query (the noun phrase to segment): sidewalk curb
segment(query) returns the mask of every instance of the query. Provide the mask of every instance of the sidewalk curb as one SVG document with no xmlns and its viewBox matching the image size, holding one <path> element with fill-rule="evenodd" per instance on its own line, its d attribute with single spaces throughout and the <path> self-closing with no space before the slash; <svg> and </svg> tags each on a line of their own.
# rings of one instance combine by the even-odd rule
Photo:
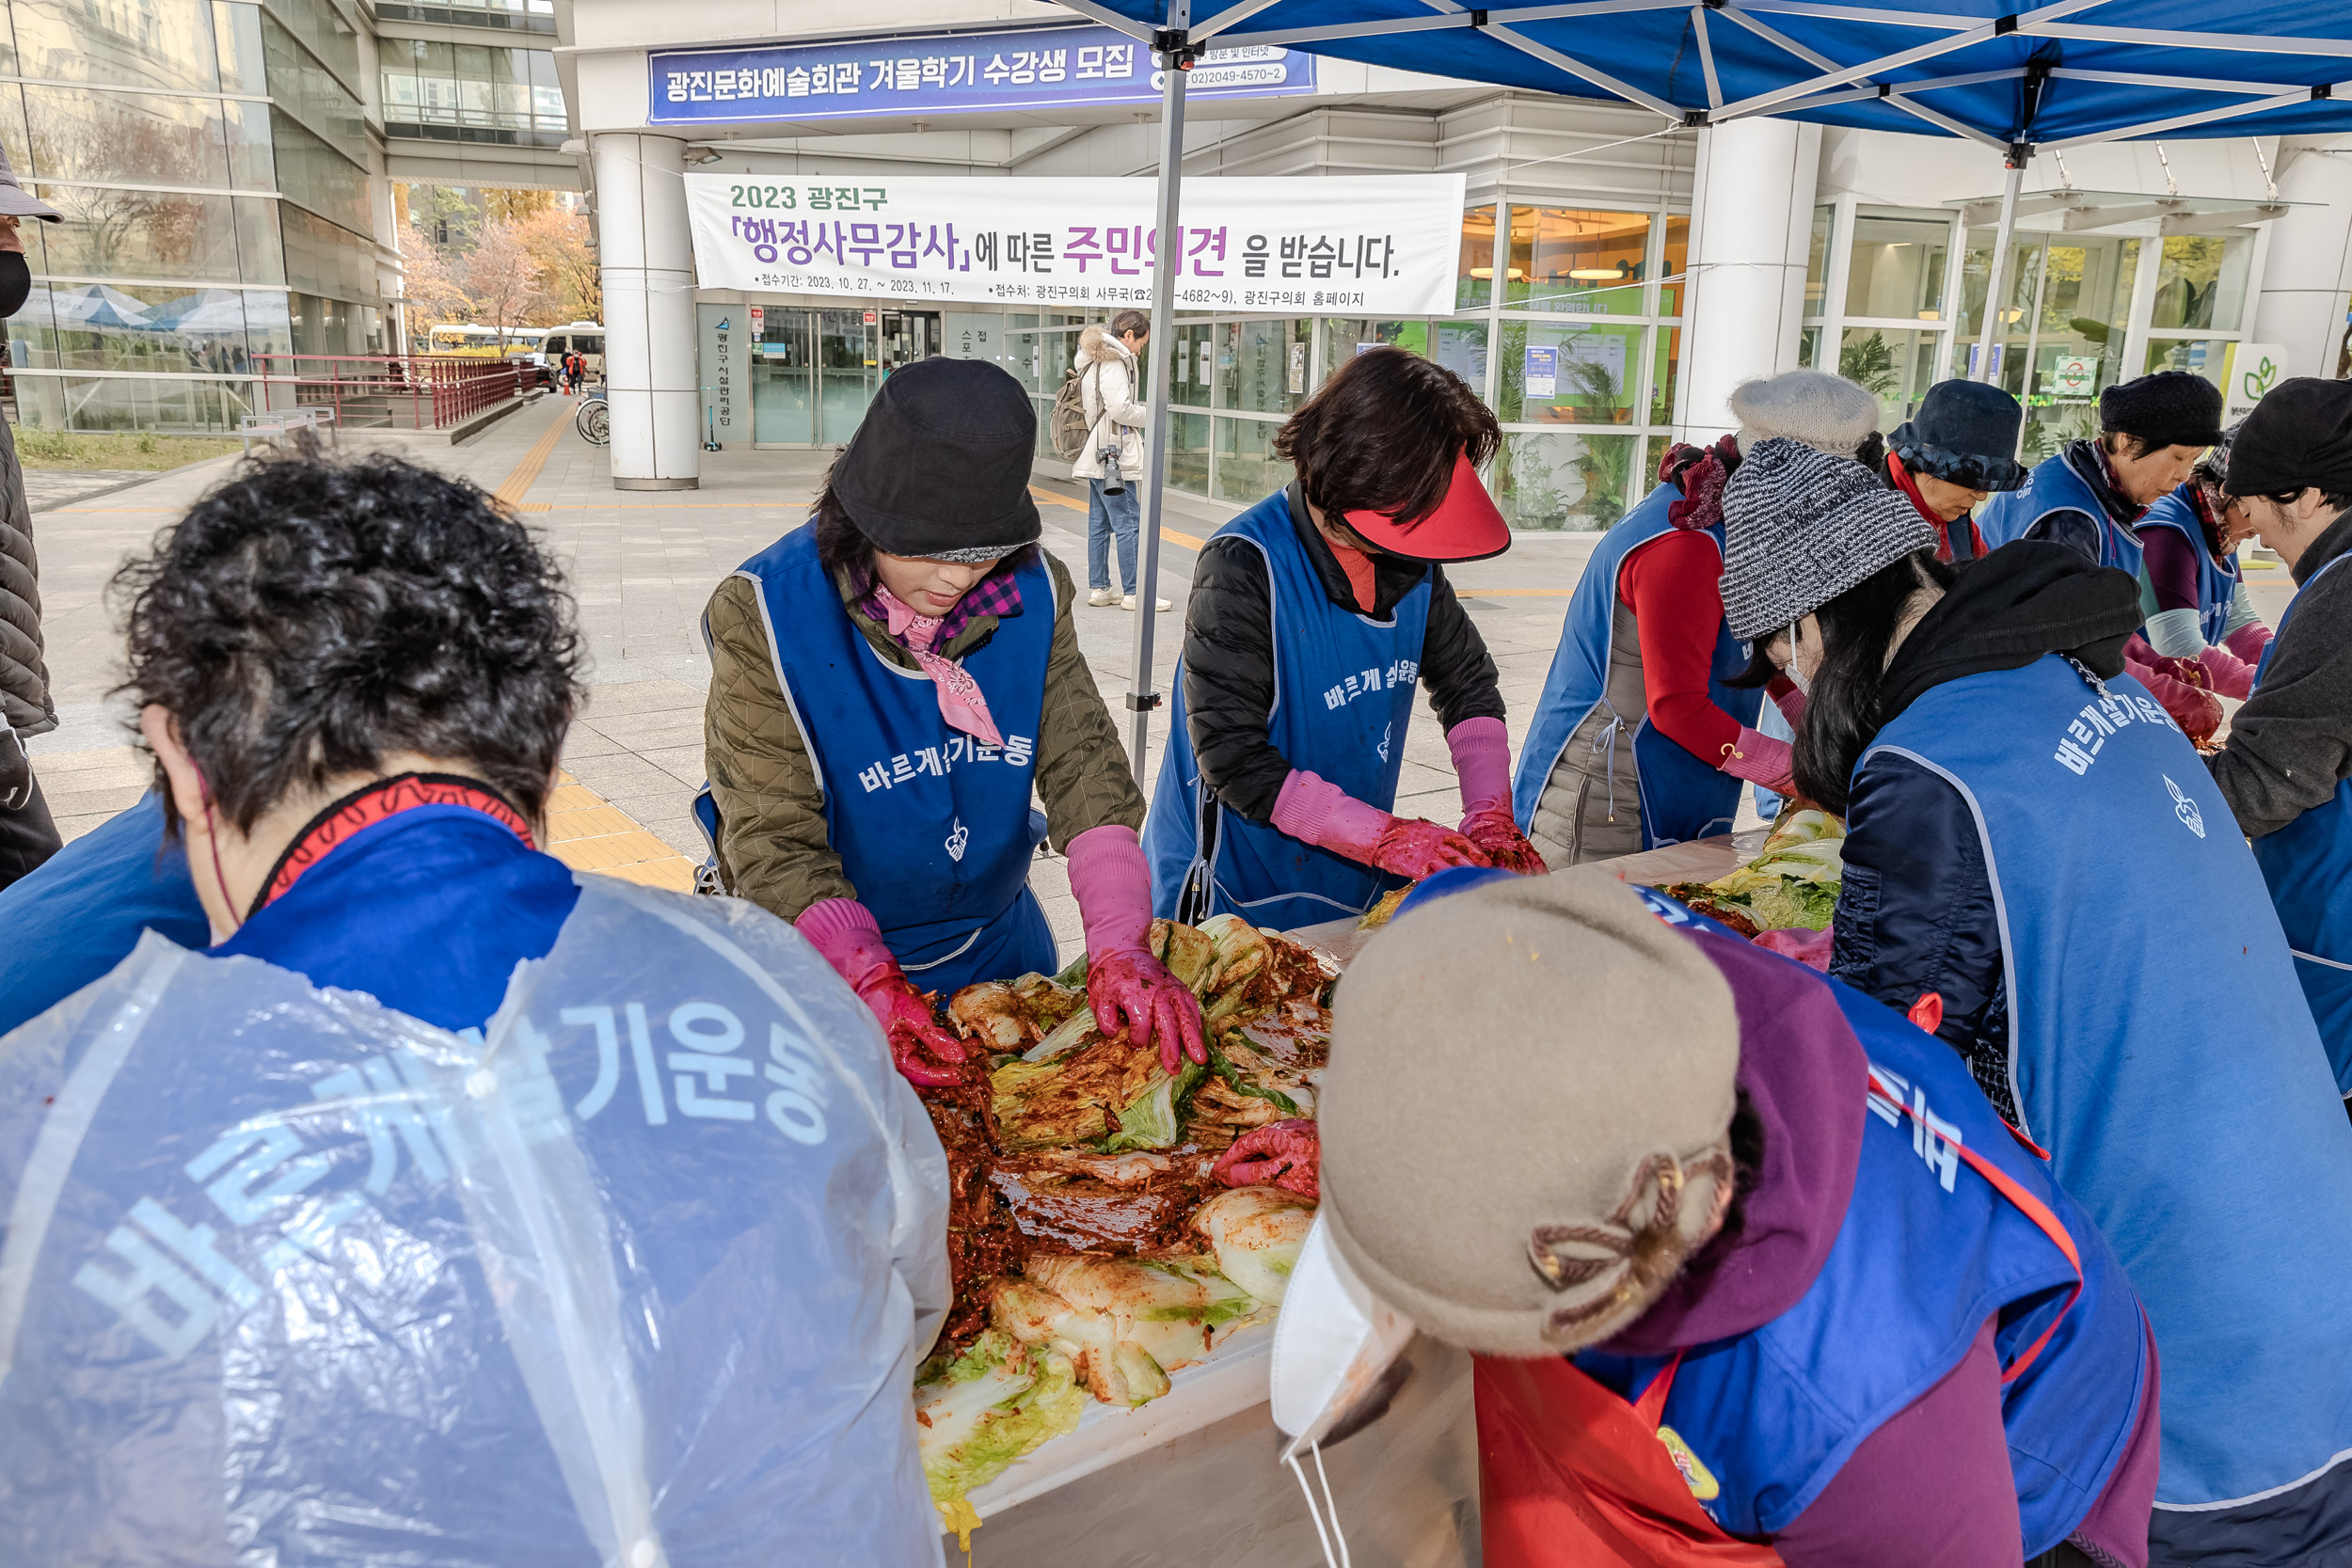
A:
<svg viewBox="0 0 2352 1568">
<path fill-rule="evenodd" d="M 232 462 L 241 459 L 241 453 L 226 453 L 218 456 L 199 459 L 169 468 L 142 474 L 136 478 L 119 482 L 113 484 L 28 508 L 28 512 L 33 515 L 76 506 L 210 465 Z"/>
</svg>

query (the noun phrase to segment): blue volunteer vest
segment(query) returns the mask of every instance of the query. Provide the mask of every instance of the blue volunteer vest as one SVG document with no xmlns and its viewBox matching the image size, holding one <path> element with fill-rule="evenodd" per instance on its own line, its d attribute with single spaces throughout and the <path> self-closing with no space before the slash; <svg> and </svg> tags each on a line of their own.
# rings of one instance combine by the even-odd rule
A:
<svg viewBox="0 0 2352 1568">
<path fill-rule="evenodd" d="M 2028 1558 L 2065 1541 L 2101 1496 L 2128 1448 L 2151 1369 L 2138 1299 L 2088 1217 L 2001 1125 L 1956 1053 L 1875 1001 L 1836 981 L 1826 981 L 1872 1065 L 1861 1154 L 1848 1210 L 1831 1251 L 1808 1291 L 1784 1314 L 1752 1332 L 1683 1354 L 1662 1418 L 1721 1488 L 1702 1504 L 1727 1532 L 1760 1536 L 1787 1529 L 1869 1437 L 1958 1365 L 1989 1317 L 2005 1375 L 2003 1415 Z M 1586 1351 L 1575 1364 L 1630 1400 L 1667 1365 L 1662 1357 L 1625 1358 Z M 2064 1235 L 2064 1243 L 1963 1156 L 1963 1148 L 1994 1166 Z M 1694 921 L 1679 905 L 1646 891 L 1644 895 L 1669 920 Z"/>
<path fill-rule="evenodd" d="M 2135 536 L 2110 517 L 2094 489 L 2066 463 L 2062 451 L 2035 466 L 2026 485 L 2015 491 L 1993 494 L 1980 511 L 1977 521 L 1990 549 L 2024 537 L 2035 523 L 2058 511 L 2079 511 L 2098 522 L 2101 531 L 2100 565 L 2121 568 L 2137 577 L 2141 567 L 2143 549 Z"/>
<path fill-rule="evenodd" d="M 1388 811 L 1395 800 L 1432 594 L 1430 573 L 1399 602 L 1385 622 L 1333 605 L 1294 530 L 1286 494 L 1279 491 L 1227 523 L 1215 537 L 1243 539 L 1264 558 L 1270 579 L 1276 687 L 1266 736 L 1295 769 L 1311 771 L 1362 801 Z M 1154 912 L 1171 919 L 1189 888 L 1196 906 L 1186 911 L 1195 923 L 1214 913 L 1235 912 L 1260 927 L 1287 929 L 1361 913 L 1399 879 L 1227 811 L 1204 790 L 1188 732 L 1180 663 L 1168 747 L 1142 839 L 1152 876 Z M 1204 836 L 1214 836 L 1213 863 L 1200 854 Z"/>
<path fill-rule="evenodd" d="M 883 660 L 850 619 L 818 555 L 814 527 L 803 525 L 746 563 L 738 574 L 757 583 L 777 674 L 819 779 L 831 846 L 903 968 L 924 988 L 950 991 L 976 981 L 1058 969 L 1054 937 L 1026 882 L 1037 839 L 1028 825 L 1037 743 L 1057 609 L 1052 579 L 1041 558 L 1016 574 L 1025 613 L 1004 619 L 987 643 L 960 661 L 979 685 L 1005 745 L 988 748 L 945 722 L 930 678 Z"/>
<path fill-rule="evenodd" d="M 2173 530 L 2188 542 L 2198 564 L 2197 603 L 2201 632 L 2208 645 L 2220 646 L 2241 576 L 2233 554 L 2226 566 L 2216 559 L 2206 542 L 2205 531 L 2185 483 L 2155 501 L 2139 519 L 2136 528 L 2142 532 L 2153 527 Z M 2152 589 L 2143 582 L 2144 610 L 2149 614 L 2155 613 Z"/>
<path fill-rule="evenodd" d="M 1682 497 L 1678 486 L 1662 484 L 1608 531 L 1588 562 L 1568 607 L 1563 634 L 1514 777 L 1514 812 L 1522 832 L 1530 830 L 1544 787 L 1572 736 L 1595 709 L 1605 705 L 1620 573 L 1634 548 L 1673 530 L 1668 508 Z M 1654 728 L 1645 710 L 1639 716 L 1617 714 L 1603 740 L 1613 749 L 1615 726 L 1632 724 L 1644 848 L 1730 832 L 1743 782 L 1692 754 Z M 1709 700 L 1746 726 L 1756 723 L 1761 691 L 1725 686 L 1748 666 L 1746 647 L 1720 621 L 1708 690 Z M 1724 536 L 1720 521 L 1706 531 L 1721 555 Z"/>
<path fill-rule="evenodd" d="M 2352 780 L 2340 780 L 2329 801 L 2304 813 L 2283 828 L 2251 842 L 2295 960 L 2295 969 L 2333 1068 L 2338 1090 L 2352 1096 Z M 2257 690 L 2300 599 L 2300 594 L 2288 607 L 2257 669 Z M 2341 555 L 2313 575 L 2312 583 L 2343 563 Z"/>
<path fill-rule="evenodd" d="M 2161 1507 L 2206 1507 L 2293 1486 L 2352 1445 L 2352 1136 L 2259 874 L 2204 764 L 2145 689 L 2126 675 L 2095 686 L 2059 655 L 2018 669 L 1982 673 L 1935 687 L 1887 725 L 1856 771 L 1883 753 L 1906 757 L 1944 777 L 1967 799 L 1981 835 L 2002 934 L 2010 1018 L 2010 1078 L 2026 1133 L 2049 1151 L 2054 1175 L 2090 1214 L 2132 1279 L 2153 1324 L 2163 1363 Z M 2176 907 L 2199 911 L 2192 922 L 2146 920 L 2139 911 Z"/>
</svg>

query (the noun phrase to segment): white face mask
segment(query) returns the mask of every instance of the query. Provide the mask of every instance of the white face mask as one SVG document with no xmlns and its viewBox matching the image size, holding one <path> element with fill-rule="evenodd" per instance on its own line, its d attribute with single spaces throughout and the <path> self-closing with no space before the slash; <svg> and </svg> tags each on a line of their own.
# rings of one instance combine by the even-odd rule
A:
<svg viewBox="0 0 2352 1568">
<path fill-rule="evenodd" d="M 1321 1510 L 1297 1461 L 1302 1453 L 1312 1456 L 1319 1477 L 1323 1476 L 1318 1442 L 1380 1386 L 1381 1374 L 1404 1350 L 1415 1332 L 1410 1321 L 1370 1292 L 1331 1244 L 1327 1225 L 1318 1217 L 1295 1266 L 1276 1326 L 1271 1360 L 1271 1415 L 1276 1425 L 1291 1438 L 1279 1458 L 1296 1476 L 1331 1568 L 1346 1563 L 1347 1549 L 1326 1478 Z"/>
<path fill-rule="evenodd" d="M 1809 697 L 1811 687 L 1810 677 L 1800 668 L 1796 657 L 1800 623 L 1792 623 L 1788 633 L 1790 648 L 1790 657 L 1783 672 L 1800 694 Z"/>
</svg>

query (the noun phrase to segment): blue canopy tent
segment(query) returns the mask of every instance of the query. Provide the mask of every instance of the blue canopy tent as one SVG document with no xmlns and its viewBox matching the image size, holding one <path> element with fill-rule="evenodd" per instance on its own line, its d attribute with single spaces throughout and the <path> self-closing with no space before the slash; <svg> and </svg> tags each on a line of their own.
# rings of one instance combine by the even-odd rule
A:
<svg viewBox="0 0 2352 1568">
<path fill-rule="evenodd" d="M 1884 0 L 1871 5 L 1808 0 L 1596 0 L 1470 6 L 1438 0 L 1058 0 L 1067 9 L 1131 34 L 1180 69 L 1164 71 L 1158 230 L 1174 231 L 1180 201 L 1185 70 L 1206 50 L 1274 45 L 1426 73 L 1573 97 L 1612 99 L 1654 110 L 1667 124 L 1695 129 L 1754 116 L 1794 118 L 1839 126 L 1965 137 L 2000 151 L 2008 167 L 1987 297 L 1999 297 L 2025 166 L 2034 152 L 2132 138 L 2302 135 L 2352 131 L 2352 5 L 2341 0 L 2062 0 L 2011 11 L 2008 0 Z M 1165 376 L 1152 376 L 1149 394 L 1151 458 L 1142 493 L 1143 599 L 1155 594 L 1168 418 Z M 1141 777 L 1150 712 L 1161 700 L 1152 689 L 1152 617 L 1137 617 L 1130 705 L 1132 760 Z M 1172 329 L 1172 268 L 1154 277 L 1152 342 L 1165 345 Z M 1987 310 L 1976 375 L 1991 376 L 1994 312 Z"/>
</svg>

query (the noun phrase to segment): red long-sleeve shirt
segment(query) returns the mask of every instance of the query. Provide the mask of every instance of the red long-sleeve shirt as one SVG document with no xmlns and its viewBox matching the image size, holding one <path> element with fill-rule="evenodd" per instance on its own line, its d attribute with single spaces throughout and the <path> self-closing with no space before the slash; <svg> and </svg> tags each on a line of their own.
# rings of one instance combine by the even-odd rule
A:
<svg viewBox="0 0 2352 1568">
<path fill-rule="evenodd" d="M 1710 767 L 1719 764 L 1738 739 L 1740 723 L 1708 698 L 1708 679 L 1724 612 L 1720 594 L 1721 557 L 1711 537 L 1697 531 L 1677 530 L 1635 546 L 1622 562 L 1618 579 L 1619 597 L 1635 614 L 1649 719 L 1659 731 Z"/>
</svg>

